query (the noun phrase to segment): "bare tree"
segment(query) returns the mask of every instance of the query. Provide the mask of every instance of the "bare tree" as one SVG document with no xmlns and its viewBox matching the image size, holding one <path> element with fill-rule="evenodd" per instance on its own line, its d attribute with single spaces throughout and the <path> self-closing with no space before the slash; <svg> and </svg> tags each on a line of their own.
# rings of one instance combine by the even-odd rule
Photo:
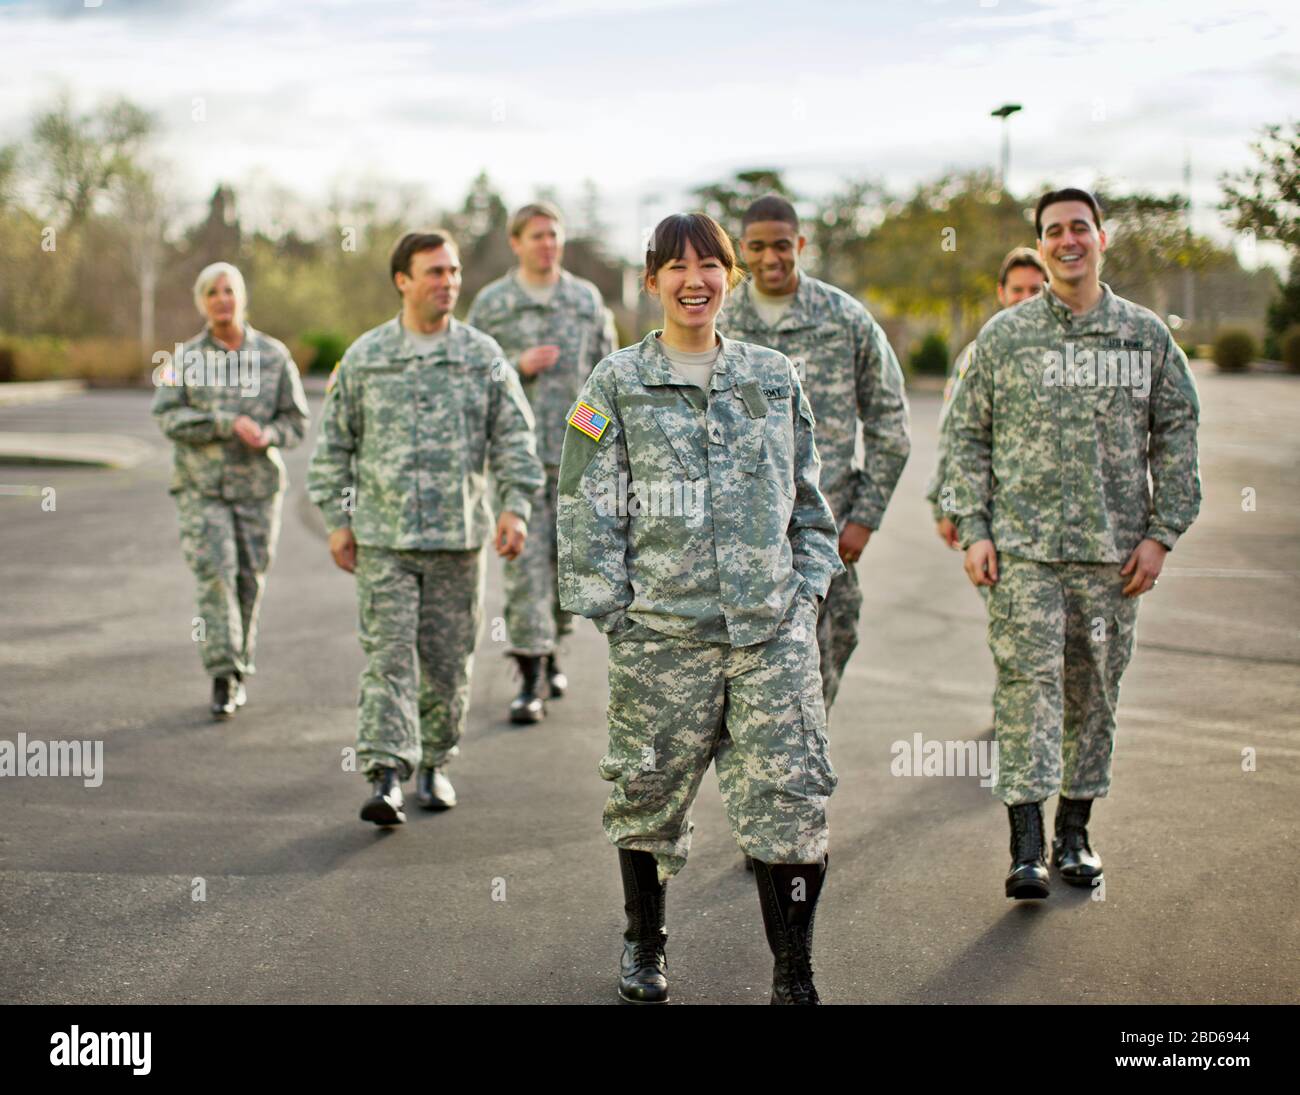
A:
<svg viewBox="0 0 1300 1095">
<path fill-rule="evenodd" d="M 130 166 L 121 173 L 115 184 L 117 219 L 124 232 L 126 245 L 139 292 L 139 340 L 146 355 L 154 345 L 156 336 L 155 305 L 159 274 L 164 252 L 164 239 L 170 212 L 169 204 L 160 190 L 156 175 L 138 166 Z"/>
<path fill-rule="evenodd" d="M 52 108 L 37 116 L 31 132 L 33 171 L 41 193 L 53 208 L 63 213 L 65 228 L 82 224 L 94 208 L 94 203 L 130 170 L 135 155 L 156 129 L 153 116 L 123 98 L 115 100 L 92 112 L 76 115 L 65 92 Z"/>
</svg>

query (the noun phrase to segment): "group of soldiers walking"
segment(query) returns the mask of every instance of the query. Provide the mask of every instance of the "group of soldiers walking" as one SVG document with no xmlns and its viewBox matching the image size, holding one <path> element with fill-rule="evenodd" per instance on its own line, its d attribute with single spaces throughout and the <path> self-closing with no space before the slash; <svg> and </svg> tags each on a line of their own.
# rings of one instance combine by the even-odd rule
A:
<svg viewBox="0 0 1300 1095">
<path fill-rule="evenodd" d="M 566 687 L 558 646 L 578 613 L 609 638 L 608 749 L 598 769 L 612 785 L 602 820 L 619 856 L 627 917 L 618 996 L 629 1003 L 667 1002 L 666 887 L 689 855 L 692 806 L 705 770 L 715 764 L 731 831 L 754 874 L 774 964 L 772 1002 L 818 1003 L 811 958 L 814 917 L 828 866 L 827 802 L 837 783 L 828 752 L 827 719 L 857 640 L 862 599 L 854 567 L 881 521 L 910 452 L 903 374 L 885 333 L 859 301 L 799 268 L 805 241 L 793 206 L 772 194 L 754 201 L 741 219 L 738 257 L 726 230 L 702 213 L 665 217 L 649 240 L 642 286 L 664 312 L 659 328 L 622 350 L 598 289 L 563 269 L 563 217 L 547 202 L 525 205 L 509 224 L 518 267 L 480 291 L 464 324 L 453 317 L 462 279 L 457 245 L 443 232 L 408 233 L 393 250 L 390 273 L 402 310 L 349 347 L 330 379 L 306 489 L 324 516 L 334 563 L 356 576 L 364 668 L 358 710 L 358 757 L 372 788 L 360 816 L 382 826 L 405 821 L 402 783 L 414 774 L 419 805 L 439 811 L 457 803 L 446 769 L 464 729 L 489 538 L 504 561 L 507 633 L 521 681 L 509 718 L 536 723 Z M 1073 188 L 1044 195 L 1036 211 L 1037 250 L 1015 249 L 999 271 L 999 312 L 959 356 L 944 401 L 939 462 L 928 491 L 940 537 L 965 551 L 965 572 L 987 601 L 999 762 L 995 791 L 1008 807 L 1012 836 L 1008 897 L 1048 896 L 1043 802 L 1059 792 L 1052 858 L 1066 882 L 1091 885 L 1102 871 L 1086 832 L 1092 800 L 1108 793 L 1119 681 L 1132 651 L 1137 601 L 1199 509 L 1196 390 L 1185 357 L 1156 315 L 1113 294 L 1097 277 L 1107 238 L 1093 197 Z M 244 323 L 245 291 L 237 269 L 218 263 L 201 274 L 194 295 L 208 326 L 185 351 L 260 349 L 264 379 L 258 398 L 165 382 L 153 408 L 176 447 L 176 493 L 184 550 L 197 578 L 214 715 L 229 718 L 246 698 L 260 597 L 277 535 L 285 473 L 276 451 L 302 439 L 308 415 L 296 369 L 285 348 Z"/>
</svg>

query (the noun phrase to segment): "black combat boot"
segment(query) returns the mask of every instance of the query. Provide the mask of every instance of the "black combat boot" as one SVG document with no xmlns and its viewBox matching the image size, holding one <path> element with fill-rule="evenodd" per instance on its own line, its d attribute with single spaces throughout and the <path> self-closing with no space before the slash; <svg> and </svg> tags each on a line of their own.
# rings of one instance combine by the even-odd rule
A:
<svg viewBox="0 0 1300 1095">
<path fill-rule="evenodd" d="M 1050 893 L 1049 876 L 1045 860 L 1045 841 L 1042 802 L 1008 805 L 1011 830 L 1010 849 L 1013 861 L 1011 870 L 1005 880 L 1006 897 L 1020 899 L 1046 898 Z"/>
<path fill-rule="evenodd" d="M 669 1001 L 665 948 L 666 884 L 659 882 L 656 859 L 651 853 L 618 849 L 624 889 L 627 923 L 620 966 L 619 996 L 621 1002 L 632 1004 L 665 1003 Z"/>
<path fill-rule="evenodd" d="M 568 683 L 566 675 L 560 667 L 555 654 L 546 656 L 546 673 L 549 691 L 549 698 L 555 699 L 562 698 L 566 692 Z"/>
<path fill-rule="evenodd" d="M 1058 800 L 1055 822 L 1055 836 L 1053 842 L 1053 863 L 1058 869 L 1064 882 L 1076 886 L 1092 886 L 1093 880 L 1102 876 L 1102 861 L 1090 848 L 1087 832 L 1092 800 L 1069 799 L 1062 795 Z"/>
<path fill-rule="evenodd" d="M 417 774 L 417 801 L 422 808 L 429 810 L 446 810 L 455 806 L 457 801 L 455 789 L 441 769 L 436 767 L 421 767 Z"/>
<path fill-rule="evenodd" d="M 407 820 L 403 811 L 404 801 L 399 774 L 396 768 L 388 767 L 376 770 L 371 773 L 372 796 L 366 800 L 360 812 L 360 819 L 383 826 L 401 824 Z"/>
<path fill-rule="evenodd" d="M 543 673 L 543 656 L 515 654 L 521 675 L 521 690 L 511 703 L 510 710 L 510 722 L 520 724 L 533 724 L 542 721 L 545 711 L 543 701 L 540 695 L 541 682 Z"/>
<path fill-rule="evenodd" d="M 220 676 L 213 678 L 212 700 L 210 710 L 212 717 L 217 720 L 227 720 L 237 712 L 237 685 L 232 677 Z"/>
<path fill-rule="evenodd" d="M 828 863 L 798 864 L 768 864 L 754 857 L 752 861 L 768 943 L 775 958 L 770 1004 L 818 1005 L 820 1000 L 813 981 L 812 954 L 814 918 Z"/>
</svg>

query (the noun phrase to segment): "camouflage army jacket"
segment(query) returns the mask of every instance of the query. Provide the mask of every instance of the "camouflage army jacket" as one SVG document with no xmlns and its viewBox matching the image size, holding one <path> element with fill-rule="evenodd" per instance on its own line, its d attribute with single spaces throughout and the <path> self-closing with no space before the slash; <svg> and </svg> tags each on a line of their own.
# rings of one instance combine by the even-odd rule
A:
<svg viewBox="0 0 1300 1095">
<path fill-rule="evenodd" d="M 801 271 L 794 300 L 774 328 L 767 325 L 752 305 L 752 282 L 746 281 L 729 295 L 718 321 L 718 331 L 733 338 L 775 349 L 792 359 L 817 419 L 817 447 L 823 463 L 822 489 L 841 528 L 846 520 L 874 529 L 878 528 L 910 452 L 907 406 L 901 369 L 883 330 L 856 298 Z M 858 463 L 856 449 L 860 430 L 864 444 L 862 464 Z"/>
<path fill-rule="evenodd" d="M 961 350 L 954 361 L 945 384 L 938 426 L 935 469 L 927 486 L 926 499 L 930 503 L 933 517 L 936 523 L 945 516 L 951 517 L 944 508 L 945 504 L 952 506 L 951 490 L 946 498 L 942 496 L 946 473 L 949 446 L 948 433 L 949 414 L 960 378 L 964 373 L 966 361 L 974 345 L 973 340 Z"/>
<path fill-rule="evenodd" d="M 284 489 L 288 479 L 278 448 L 291 448 L 301 441 L 309 423 L 309 411 L 296 364 L 283 343 L 246 325 L 240 350 L 230 351 L 213 339 L 208 329 L 186 342 L 176 360 L 159 370 L 158 385 L 151 409 L 165 435 L 175 443 L 171 493 L 190 491 L 231 501 L 264 499 Z M 233 423 L 241 414 L 252 418 L 271 438 L 271 445 L 261 450 L 251 448 L 233 436 Z"/>
<path fill-rule="evenodd" d="M 708 393 L 676 376 L 653 331 L 640 344 L 618 351 L 598 364 L 568 418 L 559 482 L 558 545 L 560 599 L 563 608 L 592 618 L 602 631 L 613 632 L 626 617 L 666 634 L 745 647 L 771 638 L 795 597 L 802 591 L 824 597 L 831 578 L 841 570 L 833 515 L 818 486 L 820 464 L 813 438 L 814 418 L 792 365 L 782 353 L 724 338 Z"/>
<path fill-rule="evenodd" d="M 481 546 L 493 528 L 486 487 L 489 469 L 495 482 L 497 508 L 529 519 L 533 494 L 544 482 L 544 472 L 536 456 L 532 416 L 515 374 L 494 339 L 451 318 L 447 336 L 425 355 L 405 339 L 399 316 L 365 334 L 350 346 L 335 372 L 324 405 L 321 431 L 308 472 L 307 490 L 331 530 L 350 525 L 359 544 L 403 550 L 469 550 Z"/>
<path fill-rule="evenodd" d="M 566 415 L 596 363 L 617 349 L 612 319 L 595 285 L 562 270 L 552 298 L 545 306 L 534 301 L 521 286 L 515 270 L 484 287 L 476 296 L 466 321 L 497 340 L 516 369 L 523 352 L 538 345 L 556 345 L 561 349 L 557 364 L 530 378 L 520 378 L 534 415 L 539 457 L 548 468 L 560 464 Z"/>
<path fill-rule="evenodd" d="M 1198 393 L 1185 357 L 1162 321 L 1153 312 L 1115 295 L 1104 285 L 1102 301 L 1088 313 L 1077 316 L 1049 290 L 996 315 L 979 333 L 949 412 L 949 454 L 945 488 L 952 487 L 953 511 L 963 549 L 978 540 L 992 539 L 998 550 L 1040 561 L 1120 562 L 1145 538 L 1153 538 L 1170 549 L 1197 516 L 1201 498 L 1197 451 Z"/>
</svg>

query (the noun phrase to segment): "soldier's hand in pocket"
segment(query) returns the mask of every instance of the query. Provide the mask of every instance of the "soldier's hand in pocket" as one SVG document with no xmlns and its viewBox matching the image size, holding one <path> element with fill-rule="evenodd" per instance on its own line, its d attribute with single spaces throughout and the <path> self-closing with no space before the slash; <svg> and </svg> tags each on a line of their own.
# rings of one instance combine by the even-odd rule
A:
<svg viewBox="0 0 1300 1095">
<path fill-rule="evenodd" d="M 350 573 L 355 572 L 356 558 L 356 542 L 351 528 L 346 527 L 337 529 L 330 533 L 328 544 L 333 560 L 338 567 Z"/>
<path fill-rule="evenodd" d="M 974 542 L 967 550 L 964 562 L 964 569 L 970 581 L 976 586 L 997 584 L 998 576 L 998 565 L 996 549 L 993 541 L 987 539 Z"/>
<path fill-rule="evenodd" d="M 498 555 L 506 559 L 513 560 L 522 552 L 526 537 L 526 524 L 518 515 L 507 511 L 502 513 L 498 521 L 495 539 L 495 549 Z"/>
</svg>

